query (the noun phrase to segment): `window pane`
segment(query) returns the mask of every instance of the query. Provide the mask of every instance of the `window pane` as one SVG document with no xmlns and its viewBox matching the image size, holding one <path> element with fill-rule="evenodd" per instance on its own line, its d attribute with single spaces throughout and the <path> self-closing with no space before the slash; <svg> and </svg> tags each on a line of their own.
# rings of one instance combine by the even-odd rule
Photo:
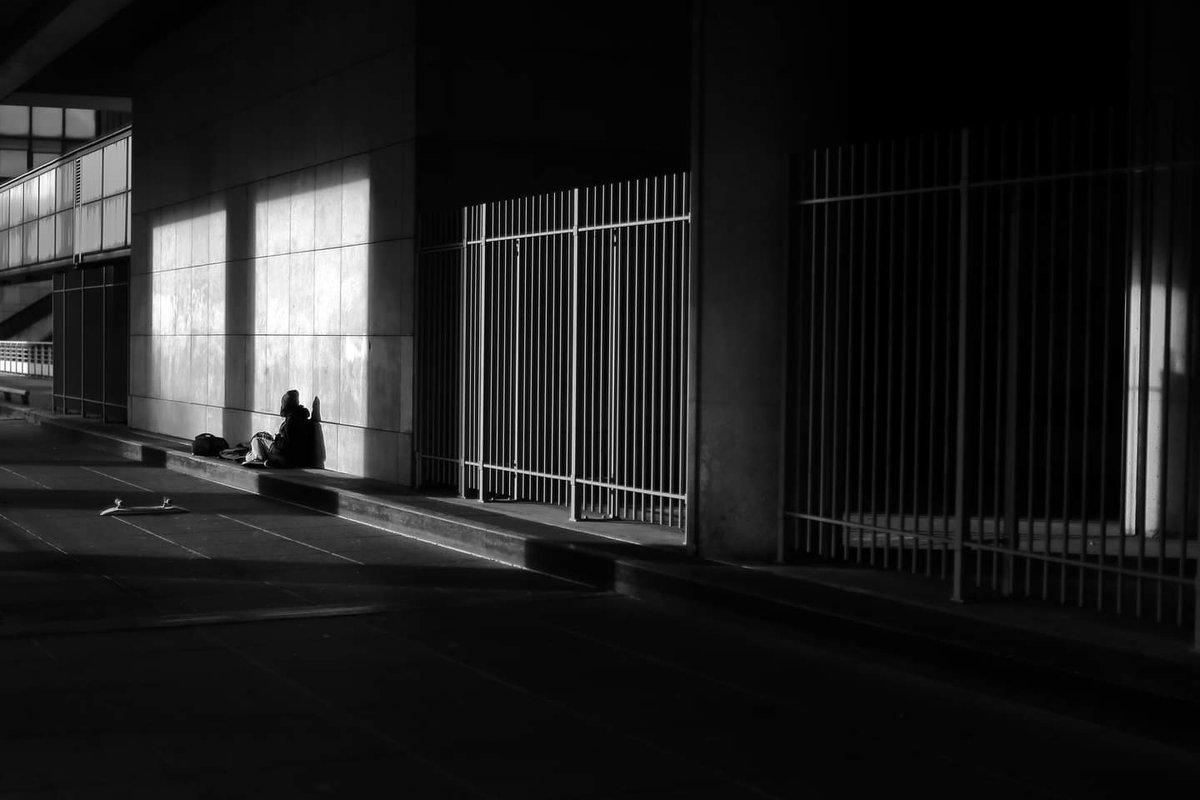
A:
<svg viewBox="0 0 1200 800">
<path fill-rule="evenodd" d="M 65 109 L 65 134 L 67 138 L 87 139 L 96 138 L 96 111 L 89 109 Z"/>
<path fill-rule="evenodd" d="M 7 178 L 22 174 L 28 170 L 28 158 L 27 151 L 21 150 L 0 150 L 0 175 Z"/>
<path fill-rule="evenodd" d="M 58 138 L 62 136 L 63 127 L 62 110 L 57 108 L 34 107 L 32 111 L 32 121 L 33 135 L 39 137 Z"/>
<path fill-rule="evenodd" d="M 33 162 L 32 166 L 35 168 L 55 160 L 59 154 L 34 152 L 33 157 Z"/>
<path fill-rule="evenodd" d="M 29 116 L 29 108 L 24 106 L 0 105 L 0 135 L 21 136 L 28 136 L 30 131 Z"/>
</svg>

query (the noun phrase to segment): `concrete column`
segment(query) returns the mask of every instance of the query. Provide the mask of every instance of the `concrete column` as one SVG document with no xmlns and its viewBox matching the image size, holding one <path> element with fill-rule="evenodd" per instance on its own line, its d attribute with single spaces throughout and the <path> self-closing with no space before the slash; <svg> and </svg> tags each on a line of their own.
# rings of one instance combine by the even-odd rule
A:
<svg viewBox="0 0 1200 800">
<path fill-rule="evenodd" d="M 1191 39 L 1200 21 L 1200 9 L 1182 0 L 1158 0 L 1131 5 L 1131 107 L 1134 137 L 1132 150 L 1135 163 L 1159 165 L 1136 179 L 1128 323 L 1129 354 L 1127 379 L 1125 532 L 1178 537 L 1195 529 L 1194 492 L 1187 487 L 1188 464 L 1200 441 L 1188 407 L 1192 341 L 1196 341 L 1196 309 L 1192 290 L 1193 238 L 1190 233 L 1197 223 L 1196 184 L 1190 170 L 1168 166 L 1195 160 L 1198 113 L 1200 109 L 1200 69 Z"/>
<path fill-rule="evenodd" d="M 696 231 L 694 305 L 694 417 L 689 534 L 700 556 L 763 561 L 774 559 L 780 528 L 780 495 L 783 373 L 787 315 L 786 294 L 790 156 L 841 139 L 845 71 L 844 10 L 834 3 L 766 3 L 699 0 L 694 4 L 693 172 L 696 183 L 693 212 Z"/>
</svg>

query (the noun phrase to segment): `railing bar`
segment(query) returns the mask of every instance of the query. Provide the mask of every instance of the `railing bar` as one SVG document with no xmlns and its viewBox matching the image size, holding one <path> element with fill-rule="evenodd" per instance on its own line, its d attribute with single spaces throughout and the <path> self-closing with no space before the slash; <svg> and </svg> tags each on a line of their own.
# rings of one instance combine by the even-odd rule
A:
<svg viewBox="0 0 1200 800">
<path fill-rule="evenodd" d="M 624 259 L 621 265 L 623 294 L 621 300 L 620 328 L 623 334 L 622 341 L 620 381 L 621 385 L 620 426 L 620 440 L 619 449 L 621 469 L 620 482 L 627 485 L 635 484 L 632 441 L 633 423 L 635 413 L 633 388 L 636 365 L 636 330 L 634 326 L 636 311 L 636 230 L 628 230 L 623 237 Z M 636 184 L 626 183 L 624 187 L 620 220 L 628 219 L 636 202 Z M 628 492 L 619 492 L 620 517 L 625 520 L 633 516 L 632 499 Z"/>
<path fill-rule="evenodd" d="M 674 500 L 682 501 L 686 498 L 684 494 L 650 489 L 643 489 L 628 485 L 589 479 L 583 479 L 581 482 L 587 485 L 603 488 L 612 491 L 626 492 L 632 494 L 640 494 Z"/>
<path fill-rule="evenodd" d="M 838 458 L 842 449 L 840 445 L 841 433 L 839 426 L 839 414 L 841 406 L 840 389 L 840 379 L 842 356 L 841 276 L 843 271 L 842 223 L 842 205 L 836 208 L 833 268 L 834 272 L 833 343 L 832 355 L 833 367 L 832 385 L 822 392 L 823 399 L 829 401 L 832 408 L 832 426 L 821 435 L 831 438 L 832 466 L 828 471 L 832 477 L 838 475 Z M 838 147 L 836 153 L 836 183 L 839 193 L 843 183 L 843 147 Z M 837 488 L 831 478 L 828 496 L 831 509 L 836 509 L 836 496 Z M 829 557 L 834 558 L 838 557 L 836 537 L 829 536 Z M 833 532 L 822 530 L 822 547 L 827 534 Z M 826 472 L 824 459 L 822 461 L 822 476 Z M 827 494 L 822 491 L 822 503 Z M 827 328 L 830 320 L 826 318 L 825 323 Z M 827 355 L 831 352 L 826 348 Z"/>
<path fill-rule="evenodd" d="M 1090 440 L 1091 384 L 1092 338 L 1090 334 L 1092 323 L 1092 307 L 1094 254 L 1093 247 L 1095 200 L 1095 177 L 1087 177 L 1086 182 L 1086 212 L 1084 266 L 1085 273 L 1084 290 L 1084 323 L 1083 394 L 1082 403 L 1083 407 L 1080 464 L 1080 512 L 1083 528 L 1083 538 L 1087 539 L 1091 518 L 1088 505 Z M 1090 167 L 1095 165 L 1095 112 L 1089 114 L 1087 124 L 1087 162 Z M 1086 584 L 1089 574 L 1081 562 L 1079 573 L 1077 604 L 1081 608 L 1085 606 Z M 1101 431 L 1101 439 L 1107 435 L 1107 431 Z M 1103 526 L 1103 508 L 1101 508 L 1101 526 Z"/>
<path fill-rule="evenodd" d="M 893 332 L 895 316 L 896 275 L 895 238 L 896 221 L 895 196 L 890 196 L 889 202 L 888 250 L 887 337 L 887 391 L 885 396 L 889 398 L 893 397 Z M 892 444 L 894 440 L 892 433 L 892 408 L 889 402 L 885 405 L 884 468 L 884 514 L 886 524 L 891 525 Z M 891 142 L 889 165 L 889 185 L 896 186 L 896 142 Z M 885 542 L 882 567 L 887 570 L 890 565 L 890 542 Z"/>
<path fill-rule="evenodd" d="M 1136 420 L 1130 419 L 1135 413 L 1130 396 L 1135 345 L 1130 328 L 1135 312 L 1133 292 L 1134 280 L 1134 261 L 1141 256 L 1134 236 L 1140 236 L 1140 223 L 1136 217 L 1145 177 L 1139 175 L 1137 182 L 1131 174 L 1126 180 L 1125 215 L 1125 247 L 1122 292 L 1124 307 L 1122 338 L 1122 385 L 1120 413 L 1123 427 L 1121 459 L 1118 473 L 1123 479 L 1119 512 L 1126 535 L 1132 529 L 1136 530 L 1136 524 L 1130 517 L 1137 514 L 1138 505 L 1135 496 L 1131 510 L 1128 488 L 1131 458 L 1137 457 L 1129 451 L 1137 442 L 1130 442 L 1130 429 L 1137 430 Z M 1135 149 L 1133 114 L 1126 117 L 1126 137 L 1127 159 L 1132 160 Z M 1117 573 L 1114 605 L 1117 615 L 1124 612 L 1124 584 L 1121 573 Z M 1117 554 L 1119 566 L 1123 566 L 1125 548 L 1123 546 Z M 1132 469 L 1134 482 L 1138 481 L 1136 465 Z"/>
<path fill-rule="evenodd" d="M 823 243 L 821 278 L 820 345 L 821 364 L 818 395 L 820 406 L 820 413 L 817 434 L 819 438 L 817 467 L 818 479 L 817 507 L 821 516 L 825 516 L 826 498 L 826 444 L 828 436 L 828 428 L 826 422 L 826 412 L 829 405 L 828 397 L 829 389 L 827 374 L 830 357 L 827 339 L 830 321 L 829 306 L 830 233 L 830 216 L 827 209 L 823 217 L 822 235 Z M 824 174 L 827 191 L 833 172 L 830 167 L 830 149 L 824 148 Z M 819 526 L 817 530 L 816 552 L 820 555 L 824 555 L 825 529 Z M 833 255 L 836 259 L 836 244 Z"/>
<path fill-rule="evenodd" d="M 961 187 L 958 194 L 945 195 L 944 281 L 946 310 L 943 339 L 946 343 L 943 389 L 943 403 L 948 415 L 953 408 L 956 420 L 959 413 L 956 405 L 952 405 L 951 379 L 955 374 L 955 351 L 949 344 L 954 340 L 956 323 L 959 316 L 951 311 L 957 309 L 956 282 L 961 280 L 961 268 L 956 270 L 953 258 L 955 250 L 955 214 L 954 198 L 958 196 L 961 201 Z M 943 504 L 943 524 L 946 530 L 950 530 L 950 515 L 957 512 L 951 498 L 954 498 L 956 469 L 952 465 L 951 436 L 946 434 L 943 438 L 942 464 Z M 961 154 L 956 166 L 955 138 L 951 136 L 948 141 L 945 168 L 948 179 L 962 169 Z M 946 578 L 947 559 L 944 546 L 940 577 Z M 955 566 L 961 557 L 961 552 L 954 552 Z M 960 140 L 958 150 L 960 155 L 965 144 Z M 964 176 L 959 175 L 960 188 Z"/>
<path fill-rule="evenodd" d="M 1139 293 L 1142 306 L 1139 321 L 1140 335 L 1137 384 L 1138 390 L 1137 483 L 1135 506 L 1135 534 L 1137 543 L 1136 562 L 1139 574 L 1144 568 L 1146 536 L 1147 484 L 1149 457 L 1147 443 L 1149 432 L 1150 355 L 1152 343 L 1154 226 L 1153 206 L 1156 196 L 1156 175 L 1147 175 L 1148 186 L 1144 189 L 1140 208 L 1140 234 Z M 1135 618 L 1141 619 L 1143 610 L 1143 585 L 1140 577 L 1135 579 Z M 1155 142 L 1152 120 L 1148 119 L 1147 143 Z"/>
<path fill-rule="evenodd" d="M 872 411 L 871 434 L 871 489 L 870 493 L 874 524 L 878 526 L 878 481 L 879 465 L 878 456 L 879 408 L 881 404 L 880 383 L 880 322 L 882 318 L 880 303 L 883 265 L 881 240 L 884 211 L 884 198 L 874 198 L 875 212 L 874 240 L 875 244 L 874 275 L 874 310 L 872 316 L 872 382 L 871 407 Z M 875 185 L 880 188 L 883 184 L 884 164 L 882 143 L 876 142 Z M 868 558 L 869 565 L 875 565 L 877 543 L 873 533 Z"/>
<path fill-rule="evenodd" d="M 806 450 L 804 470 L 797 470 L 796 480 L 798 489 L 802 483 L 805 490 L 805 510 L 814 509 L 813 490 L 816 482 L 810 479 L 813 473 L 815 408 L 814 404 L 816 384 L 815 374 L 816 364 L 816 344 L 818 324 L 817 304 L 817 209 L 811 214 L 812 228 L 808 266 L 809 290 L 808 298 L 809 312 L 806 316 L 809 322 L 808 349 L 808 400 L 807 429 L 805 439 Z M 819 151 L 814 150 L 812 168 L 813 193 L 819 180 Z M 804 549 L 806 553 L 812 552 L 811 525 L 805 525 L 804 530 Z M 798 538 L 795 544 L 799 549 Z"/>
<path fill-rule="evenodd" d="M 856 298 L 860 298 L 866 292 L 860 287 L 857 296 L 855 277 L 860 265 L 861 252 L 856 259 L 855 247 L 857 243 L 856 228 L 857 207 L 851 207 L 849 215 L 849 229 L 847 240 L 849 250 L 847 268 L 849 284 L 847 292 L 847 315 L 846 394 L 845 398 L 846 414 L 846 425 L 842 507 L 844 511 L 850 509 L 851 493 L 851 466 L 854 460 L 851 456 L 852 435 L 860 444 L 862 439 L 861 424 L 853 427 L 850 423 L 852 411 L 852 398 L 857 390 L 861 417 L 862 380 L 856 386 L 853 377 L 853 357 L 855 348 L 853 308 Z M 849 186 L 852 190 L 856 184 L 856 178 L 859 173 L 857 147 L 850 146 Z M 863 344 L 861 333 L 856 347 L 861 352 Z M 859 329 L 864 323 L 863 316 L 859 314 Z M 858 548 L 856 560 L 861 560 L 861 548 Z M 846 551 L 843 557 L 848 559 L 850 554 Z"/>
<path fill-rule="evenodd" d="M 1028 455 L 1027 517 L 1031 520 L 1035 517 L 1034 496 L 1036 433 L 1036 380 L 1038 348 L 1037 342 L 1038 282 L 1036 278 L 1038 274 L 1039 216 L 1039 187 L 1033 186 L 1032 213 L 1030 304 L 1030 343 L 1029 394 L 1028 416 L 1029 420 Z M 1040 119 L 1035 119 L 1033 126 L 1033 160 L 1035 173 L 1039 168 L 1041 155 Z M 1025 595 L 1030 596 L 1032 589 L 1032 570 L 1027 568 L 1025 572 Z M 1029 545 L 1033 544 L 1031 527 Z"/>
<path fill-rule="evenodd" d="M 1047 235 L 1049 250 L 1049 262 L 1047 268 L 1047 293 L 1046 380 L 1045 384 L 1046 394 L 1045 409 L 1046 431 L 1044 453 L 1043 504 L 1043 516 L 1048 532 L 1044 542 L 1045 553 L 1049 554 L 1050 538 L 1049 533 L 1052 514 L 1052 481 L 1053 469 L 1052 460 L 1054 407 L 1055 357 L 1055 284 L 1057 272 L 1058 238 L 1057 232 L 1058 212 L 1058 183 L 1051 183 L 1049 200 L 1050 210 Z M 1059 118 L 1052 115 L 1049 147 L 1050 151 L 1051 171 L 1056 169 L 1058 159 L 1059 137 Z M 1042 600 L 1049 600 L 1050 569 L 1042 570 Z"/>
<path fill-rule="evenodd" d="M 651 311 L 651 359 L 650 382 L 652 431 L 650 457 L 650 486 L 665 488 L 662 471 L 665 452 L 662 438 L 665 433 L 662 402 L 664 384 L 661 372 L 663 363 L 659 356 L 664 343 L 661 334 L 660 304 L 665 303 L 665 297 L 660 297 L 659 284 L 660 263 L 663 258 L 659 242 L 660 225 L 650 228 L 652 242 L 650 263 Z M 657 210 L 661 192 L 665 192 L 666 184 L 661 187 L 656 177 L 653 181 L 653 210 Z M 662 504 L 652 507 L 650 522 L 662 524 L 663 511 Z"/>
<path fill-rule="evenodd" d="M 913 237 L 915 241 L 915 284 L 916 306 L 913 325 L 903 324 L 903 337 L 906 342 L 909 328 L 913 330 L 913 351 L 915 364 L 912 386 L 912 411 L 910 439 L 912 448 L 911 499 L 914 531 L 920 527 L 920 506 L 919 495 L 921 470 L 920 437 L 922 357 L 921 339 L 922 335 L 924 261 L 924 194 L 915 195 L 917 208 L 915 213 L 916 225 Z M 917 181 L 924 178 L 925 141 L 923 136 L 918 136 L 916 142 L 916 161 Z M 915 539 L 909 571 L 914 575 L 918 570 L 918 550 Z M 906 139 L 906 184 L 908 180 L 907 170 L 911 163 L 912 158 L 908 150 L 910 140 Z M 904 448 L 905 437 L 902 432 L 902 452 L 901 467 L 903 472 L 907 460 Z M 905 428 L 910 420 L 902 411 L 901 421 Z M 911 228 L 908 222 L 909 204 L 906 203 L 906 232 Z M 910 392 L 902 391 L 902 408 L 906 402 Z M 904 253 L 907 260 L 912 247 L 906 242 Z M 908 356 L 908 346 L 904 344 L 901 349 L 906 360 Z M 905 288 L 910 282 L 906 263 Z M 907 375 L 909 371 L 906 366 L 902 366 L 902 374 Z M 905 302 L 902 306 L 907 310 L 909 304 Z"/>
<path fill-rule="evenodd" d="M 1164 544 L 1168 535 L 1168 523 L 1166 498 L 1170 483 L 1168 479 L 1171 447 L 1171 390 L 1173 385 L 1171 356 L 1172 352 L 1172 328 L 1174 317 L 1175 247 L 1176 226 L 1174 209 L 1175 191 L 1174 172 L 1168 172 L 1165 176 L 1165 200 L 1161 207 L 1166 211 L 1166 236 L 1165 281 L 1163 324 L 1163 350 L 1161 370 L 1162 379 L 1161 400 L 1161 427 L 1158 471 L 1160 484 L 1157 498 L 1159 529 L 1157 535 Z M 1160 544 L 1160 555 L 1157 561 L 1157 571 L 1159 578 L 1155 583 L 1155 622 L 1161 622 L 1163 615 L 1163 577 L 1165 570 L 1165 558 Z M 1175 104 L 1171 103 L 1167 117 L 1164 136 L 1168 150 L 1168 164 L 1175 151 Z M 1157 205 L 1156 200 L 1152 200 L 1152 209 Z"/>
<path fill-rule="evenodd" d="M 984 517 L 985 477 L 985 436 L 988 393 L 986 385 L 984 365 L 987 358 L 987 348 L 990 336 L 980 334 L 978 347 L 979 383 L 978 400 L 976 471 L 976 501 L 980 517 Z M 982 217 L 981 224 L 979 260 L 980 267 L 979 300 L 980 326 L 983 331 L 988 330 L 987 311 L 986 307 L 988 282 L 991 272 L 989 268 L 991 193 L 988 189 L 982 189 L 981 212 Z M 991 129 L 984 129 L 980 172 L 985 174 L 990 163 L 991 149 Z M 975 587 L 983 585 L 983 559 L 977 556 L 975 560 Z M 998 282 L 993 294 L 997 296 L 1001 294 Z M 996 589 L 996 580 L 993 572 L 991 589 Z M 998 469 L 993 474 L 993 483 L 997 483 Z M 993 526 L 993 535 L 998 534 L 998 525 Z M 996 449 L 993 453 L 993 460 L 999 457 Z M 980 542 L 985 541 L 981 528 Z M 992 569 L 995 570 L 995 559 L 992 559 Z M 992 425 L 997 432 L 999 425 Z"/>
<path fill-rule="evenodd" d="M 973 181 L 969 183 L 969 188 L 1034 184 L 1092 177 L 1104 177 L 1108 175 L 1139 175 L 1147 173 L 1196 168 L 1200 164 L 1200 160 L 1179 162 L 1166 162 L 1117 167 L 1106 169 L 1024 176 L 1015 178 Z M 912 195 L 924 193 L 951 193 L 960 190 L 960 184 L 945 184 L 936 186 L 899 189 L 880 192 L 838 196 L 829 195 L 793 201 L 797 205 L 818 205 L 845 202 L 897 195 Z"/>
<path fill-rule="evenodd" d="M 1180 552 L 1178 574 L 1179 585 L 1176 597 L 1176 625 L 1181 626 L 1185 623 L 1186 583 L 1186 567 L 1189 560 L 1189 538 L 1187 534 L 1187 521 L 1192 517 L 1192 493 L 1185 489 L 1181 494 Z M 1184 329 L 1180 339 L 1185 343 L 1184 363 L 1190 374 L 1195 374 L 1196 354 L 1200 349 L 1196 339 L 1192 313 L 1185 313 L 1183 317 Z M 1185 411 L 1184 427 L 1185 435 L 1179 438 L 1183 441 L 1192 441 L 1195 434 L 1194 411 L 1190 380 L 1183 380 L 1183 407 Z M 1193 456 L 1189 453 L 1183 459 L 1183 473 L 1182 486 L 1187 487 L 1193 486 Z M 1183 226 L 1183 235 L 1186 239 L 1182 252 L 1195 252 L 1195 242 L 1194 229 L 1190 226 Z M 1195 620 L 1196 634 L 1200 637 L 1200 616 Z M 1200 581 L 1200 558 L 1197 567 L 1197 580 Z M 1200 652 L 1200 639 L 1195 642 Z M 1197 541 L 1200 545 L 1200 536 Z"/>
<path fill-rule="evenodd" d="M 861 205 L 861 223 L 859 227 L 859 256 L 855 266 L 860 277 L 860 288 L 858 294 L 858 318 L 859 322 L 858 343 L 858 417 L 856 429 L 857 475 L 853 484 L 858 488 L 854 506 L 861 516 L 863 510 L 865 449 L 867 440 L 866 429 L 866 364 L 868 348 L 867 323 L 868 288 L 871 284 L 867 274 L 868 256 L 867 251 L 868 239 L 869 203 L 864 201 Z M 859 171 L 861 184 L 865 190 L 869 177 L 869 145 L 862 146 L 862 165 Z M 860 528 L 860 545 L 855 552 L 855 563 L 862 563 L 863 551 Z M 850 479 L 848 470 L 847 477 L 846 509 L 850 509 Z M 855 238 L 852 232 L 851 241 Z"/>
</svg>

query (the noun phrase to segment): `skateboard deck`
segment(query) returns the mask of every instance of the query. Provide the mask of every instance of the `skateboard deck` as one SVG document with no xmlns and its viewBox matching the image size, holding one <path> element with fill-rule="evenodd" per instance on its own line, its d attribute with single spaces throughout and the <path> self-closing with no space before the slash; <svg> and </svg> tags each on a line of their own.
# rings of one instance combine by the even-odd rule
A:
<svg viewBox="0 0 1200 800">
<path fill-rule="evenodd" d="M 115 499 L 114 506 L 101 511 L 100 516 L 115 515 L 157 514 L 186 513 L 188 509 L 173 504 L 169 498 L 164 497 L 161 505 L 126 506 L 120 498 Z"/>
</svg>

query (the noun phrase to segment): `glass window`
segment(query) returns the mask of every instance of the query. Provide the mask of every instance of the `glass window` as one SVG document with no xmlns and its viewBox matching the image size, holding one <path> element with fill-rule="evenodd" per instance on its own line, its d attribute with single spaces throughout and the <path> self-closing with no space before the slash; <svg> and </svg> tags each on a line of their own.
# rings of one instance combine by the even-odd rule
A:
<svg viewBox="0 0 1200 800">
<path fill-rule="evenodd" d="M 66 138 L 83 139 L 91 139 L 96 137 L 96 111 L 89 109 L 69 109 L 65 109 L 65 134 Z"/>
<path fill-rule="evenodd" d="M 63 134 L 63 118 L 62 109 L 57 108 L 36 107 L 32 108 L 32 123 L 33 137 L 61 138 Z"/>
<path fill-rule="evenodd" d="M 51 153 L 34 152 L 32 167 L 35 168 L 55 160 L 59 154 Z"/>
<path fill-rule="evenodd" d="M 10 178 L 22 174 L 28 170 L 28 152 L 24 150 L 0 150 L 0 177 Z"/>
<path fill-rule="evenodd" d="M 29 108 L 24 106 L 0 105 L 0 135 L 17 136 L 28 136 L 30 131 Z"/>
</svg>

